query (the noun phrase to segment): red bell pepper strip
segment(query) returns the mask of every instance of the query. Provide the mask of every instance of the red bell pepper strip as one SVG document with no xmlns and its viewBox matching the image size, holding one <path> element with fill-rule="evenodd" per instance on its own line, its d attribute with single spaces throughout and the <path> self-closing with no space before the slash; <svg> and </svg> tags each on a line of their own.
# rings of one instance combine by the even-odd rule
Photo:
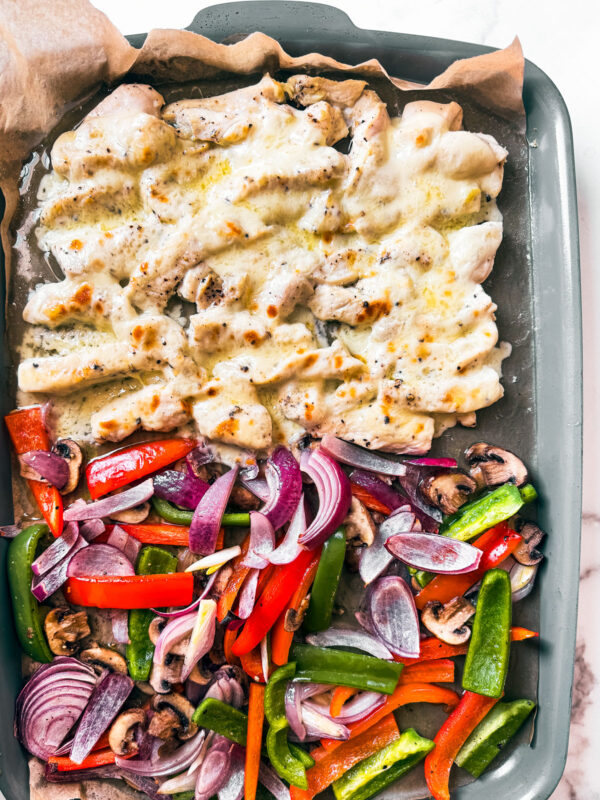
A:
<svg viewBox="0 0 600 800">
<path fill-rule="evenodd" d="M 192 603 L 194 591 L 194 581 L 192 573 L 174 573 L 168 574 L 121 576 L 97 576 L 73 577 L 68 579 L 64 593 L 67 600 L 74 605 L 102 608 L 127 609 L 161 607 L 183 607 Z"/>
<path fill-rule="evenodd" d="M 259 683 L 265 683 L 261 654 L 259 645 L 256 648 L 240 656 L 240 661 L 242 668 L 246 674 L 250 677 L 252 681 Z"/>
<path fill-rule="evenodd" d="M 287 606 L 295 589 L 302 578 L 314 556 L 313 551 L 303 550 L 296 559 L 288 564 L 275 568 L 269 581 L 260 595 L 252 612 L 232 648 L 232 652 L 237 656 L 241 656 L 255 648 L 273 626 L 277 619 Z"/>
<path fill-rule="evenodd" d="M 123 529 L 127 534 L 144 544 L 163 545 L 168 545 L 182 547 L 187 547 L 189 542 L 189 527 L 185 526 L 173 525 L 164 523 L 160 524 L 133 524 L 119 523 L 119 527 Z M 111 531 L 114 526 L 107 525 L 107 534 Z M 95 539 L 96 543 L 101 541 L 100 535 Z"/>
<path fill-rule="evenodd" d="M 349 741 L 372 730 L 376 730 L 377 724 L 381 720 L 401 706 L 411 703 L 423 702 L 441 704 L 452 707 L 457 706 L 460 697 L 450 689 L 432 684 L 415 682 L 404 684 L 399 683 L 393 694 L 386 697 L 385 703 L 363 719 L 347 725 L 350 730 Z M 340 744 L 339 740 L 322 739 L 321 746 L 328 750 L 335 750 Z"/>
<path fill-rule="evenodd" d="M 134 445 L 95 459 L 86 467 L 86 479 L 91 498 L 96 499 L 110 492 L 139 480 L 186 456 L 196 445 L 196 441 L 180 438 L 173 438 Z"/>
<path fill-rule="evenodd" d="M 455 663 L 449 659 L 436 659 L 438 660 L 424 661 L 410 665 L 405 667 L 400 676 L 399 681 L 400 684 L 406 684 L 418 682 L 425 683 L 450 683 L 454 682 L 455 676 Z"/>
<path fill-rule="evenodd" d="M 290 609 L 297 612 L 305 599 L 314 580 L 318 566 L 321 551 L 320 547 L 314 554 L 296 588 L 287 607 L 282 611 L 272 630 L 271 637 L 271 653 L 273 662 L 278 666 L 282 666 L 287 663 L 294 632 L 285 630 L 285 616 Z"/>
<path fill-rule="evenodd" d="M 420 656 L 417 658 L 406 658 L 394 655 L 394 661 L 408 665 L 416 664 L 425 661 L 430 661 L 438 659 L 443 659 L 466 654 L 468 647 L 468 643 L 461 645 L 454 645 L 448 644 L 435 637 L 430 637 L 420 641 Z M 521 641 L 532 638 L 538 637 L 539 633 L 524 628 L 514 627 L 511 630 L 511 641 Z"/>
<path fill-rule="evenodd" d="M 223 647 L 226 663 L 232 665 L 240 664 L 239 659 L 230 651 L 237 636 L 239 630 L 231 628 L 226 628 L 223 639 Z"/>
<path fill-rule="evenodd" d="M 508 532 L 503 531 L 491 541 L 484 550 L 478 568 L 470 572 L 457 575 L 438 575 L 425 586 L 415 597 L 415 603 L 418 609 L 422 610 L 428 602 L 435 601 L 445 604 L 455 597 L 462 596 L 465 592 L 479 581 L 488 570 L 496 567 L 512 554 L 522 540 L 521 536 L 517 533 L 509 530 Z"/>
<path fill-rule="evenodd" d="M 427 756 L 425 760 L 425 776 L 429 790 L 435 800 L 450 800 L 449 785 L 450 771 L 456 757 L 467 738 L 500 698 L 489 698 L 469 691 L 465 691 L 458 706 L 446 720 L 434 738 L 435 748 Z"/>
<path fill-rule="evenodd" d="M 365 507 L 371 510 L 387 515 L 391 514 L 391 509 L 372 495 L 367 489 L 355 483 L 351 483 L 351 491 L 352 495 L 362 502 Z"/>
<path fill-rule="evenodd" d="M 329 712 L 332 717 L 337 717 L 341 713 L 343 706 L 349 698 L 355 695 L 359 690 L 355 688 L 342 686 L 337 686 L 332 693 Z"/>
<path fill-rule="evenodd" d="M 264 704 L 265 686 L 258 683 L 251 683 L 249 689 L 248 723 L 247 730 L 247 740 L 245 758 L 244 789 L 244 800 L 255 800 L 260 768 L 263 729 L 264 723 Z"/>
<path fill-rule="evenodd" d="M 511 641 L 522 641 L 530 639 L 539 637 L 539 633 L 525 628 L 516 626 L 511 628 Z"/>
<path fill-rule="evenodd" d="M 38 406 L 16 410 L 4 418 L 15 450 L 18 456 L 33 450 L 50 451 L 50 441 L 43 420 L 42 408 Z M 49 484 L 39 481 L 28 479 L 27 483 L 34 496 L 39 509 L 55 537 L 61 536 L 63 528 L 63 500 L 57 488 Z"/>
<path fill-rule="evenodd" d="M 308 789 L 304 790 L 290 786 L 291 800 L 310 800 L 329 786 L 338 778 L 359 762 L 385 747 L 399 737 L 399 730 L 393 715 L 388 713 L 378 726 L 351 740 L 337 743 L 338 747 L 316 762 L 314 766 L 308 769 L 306 773 L 308 784 Z"/>
<path fill-rule="evenodd" d="M 48 760 L 48 764 L 52 766 L 59 772 L 72 771 L 76 771 L 84 769 L 91 769 L 116 763 L 116 754 L 108 747 L 90 753 L 81 763 L 75 763 L 67 756 L 51 756 Z M 131 755 L 123 757 L 128 758 L 134 756 L 133 752 Z"/>
<path fill-rule="evenodd" d="M 219 622 L 222 622 L 233 607 L 239 592 L 244 581 L 251 568 L 241 566 L 248 549 L 250 539 L 249 534 L 241 545 L 241 553 L 230 562 L 233 570 L 230 578 L 226 586 L 217 603 L 217 618 Z"/>
</svg>

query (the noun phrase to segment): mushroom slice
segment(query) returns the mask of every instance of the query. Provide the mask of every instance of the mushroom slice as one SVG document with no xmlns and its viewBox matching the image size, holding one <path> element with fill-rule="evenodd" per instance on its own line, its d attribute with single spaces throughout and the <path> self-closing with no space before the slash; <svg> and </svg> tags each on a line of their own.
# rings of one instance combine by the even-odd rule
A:
<svg viewBox="0 0 600 800">
<path fill-rule="evenodd" d="M 423 479 L 419 486 L 420 492 L 426 502 L 438 508 L 445 514 L 450 515 L 455 513 L 477 489 L 477 484 L 473 478 L 459 471 L 435 474 Z"/>
<path fill-rule="evenodd" d="M 91 665 L 95 670 L 100 672 L 105 669 L 108 669 L 121 674 L 128 675 L 127 663 L 121 654 L 114 650 L 96 645 L 81 652 L 79 656 L 80 660 Z"/>
<path fill-rule="evenodd" d="M 167 623 L 167 619 L 156 616 L 150 624 L 148 631 L 151 642 L 152 642 L 155 646 L 161 633 Z M 169 653 L 178 656 L 184 656 L 188 648 L 190 640 L 190 636 L 188 635 L 179 641 L 174 643 L 169 649 Z"/>
<path fill-rule="evenodd" d="M 538 526 L 531 522 L 527 522 L 523 520 L 519 520 L 516 527 L 523 540 L 512 554 L 514 559 L 524 566 L 534 566 L 540 563 L 543 559 L 543 555 L 537 548 L 546 534 Z"/>
<path fill-rule="evenodd" d="M 151 719 L 148 730 L 149 734 L 165 740 L 176 736 L 181 740 L 187 740 L 197 733 L 198 727 L 192 720 L 195 708 L 184 695 L 176 693 L 154 695 L 152 706 L 156 712 Z"/>
<path fill-rule="evenodd" d="M 454 645 L 464 644 L 470 637 L 472 629 L 465 623 L 475 614 L 475 607 L 463 597 L 456 597 L 444 605 L 436 601 L 427 603 L 421 614 L 421 622 L 431 633 L 444 642 Z"/>
<path fill-rule="evenodd" d="M 140 748 L 135 737 L 138 726 L 144 726 L 146 721 L 146 714 L 144 710 L 140 708 L 133 708 L 125 711 L 120 714 L 113 723 L 108 734 L 108 743 L 111 749 L 116 755 L 123 756 L 128 756 L 136 754 Z"/>
<path fill-rule="evenodd" d="M 516 455 L 509 451 L 480 441 L 468 448 L 465 452 L 465 458 L 469 466 L 471 475 L 480 486 L 495 486 L 510 482 L 518 486 L 524 485 L 528 478 L 528 471 L 524 464 Z"/>
<path fill-rule="evenodd" d="M 68 439 L 58 439 L 52 448 L 52 452 L 64 459 L 68 462 L 69 470 L 69 475 L 66 485 L 59 491 L 63 496 L 72 492 L 77 488 L 81 474 L 83 460 L 83 456 L 81 448 L 74 440 Z"/>
<path fill-rule="evenodd" d="M 174 656 L 171 651 L 166 657 L 163 664 L 154 662 L 150 678 L 150 684 L 155 691 L 160 694 L 166 694 L 172 691 L 173 685 L 181 682 L 183 663 L 183 658 Z"/>
<path fill-rule="evenodd" d="M 299 606 L 298 610 L 291 608 L 286 611 L 284 619 L 284 630 L 288 632 L 295 632 L 300 628 L 302 624 L 310 603 L 310 594 L 304 597 Z"/>
<path fill-rule="evenodd" d="M 144 521 L 148 517 L 150 510 L 150 503 L 147 501 L 127 510 L 116 512 L 111 515 L 111 519 L 126 524 L 138 524 Z"/>
<path fill-rule="evenodd" d="M 56 655 L 71 655 L 76 652 L 78 642 L 90 634 L 90 629 L 87 615 L 85 611 L 76 612 L 64 607 L 59 607 L 51 610 L 47 615 L 44 621 L 44 628 L 50 649 Z"/>
</svg>

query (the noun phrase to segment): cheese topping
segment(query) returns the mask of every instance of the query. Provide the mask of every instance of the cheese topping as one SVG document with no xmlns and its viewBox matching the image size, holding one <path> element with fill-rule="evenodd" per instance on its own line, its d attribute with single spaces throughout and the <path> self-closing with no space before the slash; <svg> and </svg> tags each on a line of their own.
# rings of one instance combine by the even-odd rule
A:
<svg viewBox="0 0 600 800">
<path fill-rule="evenodd" d="M 497 345 L 496 306 L 480 285 L 489 273 L 503 233 L 497 204 L 506 152 L 491 136 L 463 131 L 461 106 L 420 101 L 407 104 L 401 117 L 390 119 L 383 101 L 361 80 L 334 81 L 297 75 L 283 84 L 265 76 L 258 85 L 213 98 L 165 103 L 150 86 L 121 85 L 73 130 L 60 136 L 52 149 L 52 172 L 43 178 L 39 194 L 38 246 L 54 256 L 66 278 L 36 287 L 23 313 L 38 333 L 36 356 L 21 361 L 18 378 L 21 391 L 70 396 L 103 381 L 124 381 L 119 392 L 97 392 L 97 403 L 85 407 L 95 439 L 118 441 L 139 429 L 169 431 L 193 420 L 199 434 L 226 444 L 263 451 L 306 430 L 317 435 L 329 432 L 364 446 L 400 453 L 424 453 L 434 436 L 457 421 L 474 424 L 474 412 L 501 398 L 500 364 L 511 348 Z M 132 376 L 138 376 L 142 388 L 132 389 Z"/>
</svg>

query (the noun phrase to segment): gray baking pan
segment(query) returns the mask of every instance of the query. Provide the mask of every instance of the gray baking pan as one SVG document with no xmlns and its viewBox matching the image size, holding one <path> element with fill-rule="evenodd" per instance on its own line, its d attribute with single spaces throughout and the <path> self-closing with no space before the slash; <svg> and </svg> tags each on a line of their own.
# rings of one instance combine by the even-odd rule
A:
<svg viewBox="0 0 600 800">
<path fill-rule="evenodd" d="M 513 343 L 513 354 L 505 363 L 505 398 L 478 416 L 477 430 L 451 430 L 436 442 L 435 452 L 451 455 L 476 439 L 495 442 L 516 450 L 527 462 L 540 495 L 537 518 L 548 533 L 545 546 L 546 559 L 533 595 L 515 608 L 514 623 L 541 630 L 541 643 L 524 643 L 514 647 L 506 697 L 538 697 L 537 720 L 495 761 L 493 770 L 468 786 L 466 773 L 458 771 L 453 783 L 457 800 L 505 800 L 547 800 L 562 774 L 567 750 L 577 611 L 581 501 L 582 352 L 577 223 L 574 166 L 569 117 L 562 98 L 549 77 L 527 61 L 524 94 L 527 117 L 527 137 L 472 104 L 466 96 L 438 92 L 439 100 L 455 99 L 464 106 L 466 127 L 491 133 L 510 150 L 500 202 L 506 231 L 487 289 L 499 306 L 498 321 L 501 337 Z M 231 41 L 258 29 L 278 39 L 292 56 L 317 50 L 349 64 L 377 57 L 392 75 L 425 84 L 455 60 L 488 52 L 490 48 L 459 42 L 356 28 L 345 14 L 324 4 L 262 1 L 217 5 L 200 12 L 188 28 L 218 41 Z M 0 589 L 4 612 L 0 617 L 0 787 L 7 800 L 29 799 L 27 759 L 12 734 L 12 706 L 21 684 L 19 648 L 14 635 L 4 571 L 0 570 Z M 441 711 L 421 705 L 401 709 L 400 725 L 413 725 L 426 735 L 432 735 L 444 717 Z M 10 467 L 5 431 L 0 430 L 0 523 L 11 522 Z M 407 800 L 426 796 L 421 769 L 389 791 L 387 796 Z M 9 335 L 28 291 L 27 281 L 14 280 L 9 295 Z M 395 114 L 420 92 L 401 93 L 382 81 L 375 85 Z M 199 88 L 212 95 L 255 79 L 237 77 Z M 0 351 L 0 372 L 6 386 L 11 384 L 10 348 Z M 169 100 L 191 88 L 160 87 Z M 11 392 L 5 392 L 0 401 L 2 414 L 12 407 Z M 0 309 L 4 309 L 4 280 L 0 280 Z M 128 37 L 139 48 L 146 35 Z M 0 543 L 0 557 L 5 560 L 6 543 Z"/>
</svg>

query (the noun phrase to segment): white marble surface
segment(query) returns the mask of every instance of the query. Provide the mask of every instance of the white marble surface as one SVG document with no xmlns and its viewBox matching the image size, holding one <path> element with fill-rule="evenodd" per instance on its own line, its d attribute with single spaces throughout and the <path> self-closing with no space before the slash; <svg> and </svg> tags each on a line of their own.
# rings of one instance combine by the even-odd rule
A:
<svg viewBox="0 0 600 800">
<path fill-rule="evenodd" d="M 600 605 L 600 494 L 596 485 L 596 455 L 600 450 L 600 379 L 597 374 L 597 354 L 600 350 L 600 326 L 596 311 L 600 304 L 600 136 L 600 93 L 590 77 L 597 62 L 600 9 L 594 0 L 457 0 L 420 0 L 411 4 L 393 0 L 330 0 L 331 4 L 345 10 L 357 26 L 457 39 L 497 46 L 506 46 L 516 34 L 520 37 L 526 56 L 547 72 L 563 94 L 570 112 L 574 131 L 578 186 L 583 292 L 585 376 L 585 435 L 582 561 L 578 639 L 569 758 L 563 779 L 552 796 L 552 800 L 600 800 L 600 629 L 598 623 L 598 609 Z M 213 4 L 195 0 L 96 0 L 95 5 L 106 13 L 124 34 L 157 27 L 185 27 L 199 9 Z"/>
</svg>

